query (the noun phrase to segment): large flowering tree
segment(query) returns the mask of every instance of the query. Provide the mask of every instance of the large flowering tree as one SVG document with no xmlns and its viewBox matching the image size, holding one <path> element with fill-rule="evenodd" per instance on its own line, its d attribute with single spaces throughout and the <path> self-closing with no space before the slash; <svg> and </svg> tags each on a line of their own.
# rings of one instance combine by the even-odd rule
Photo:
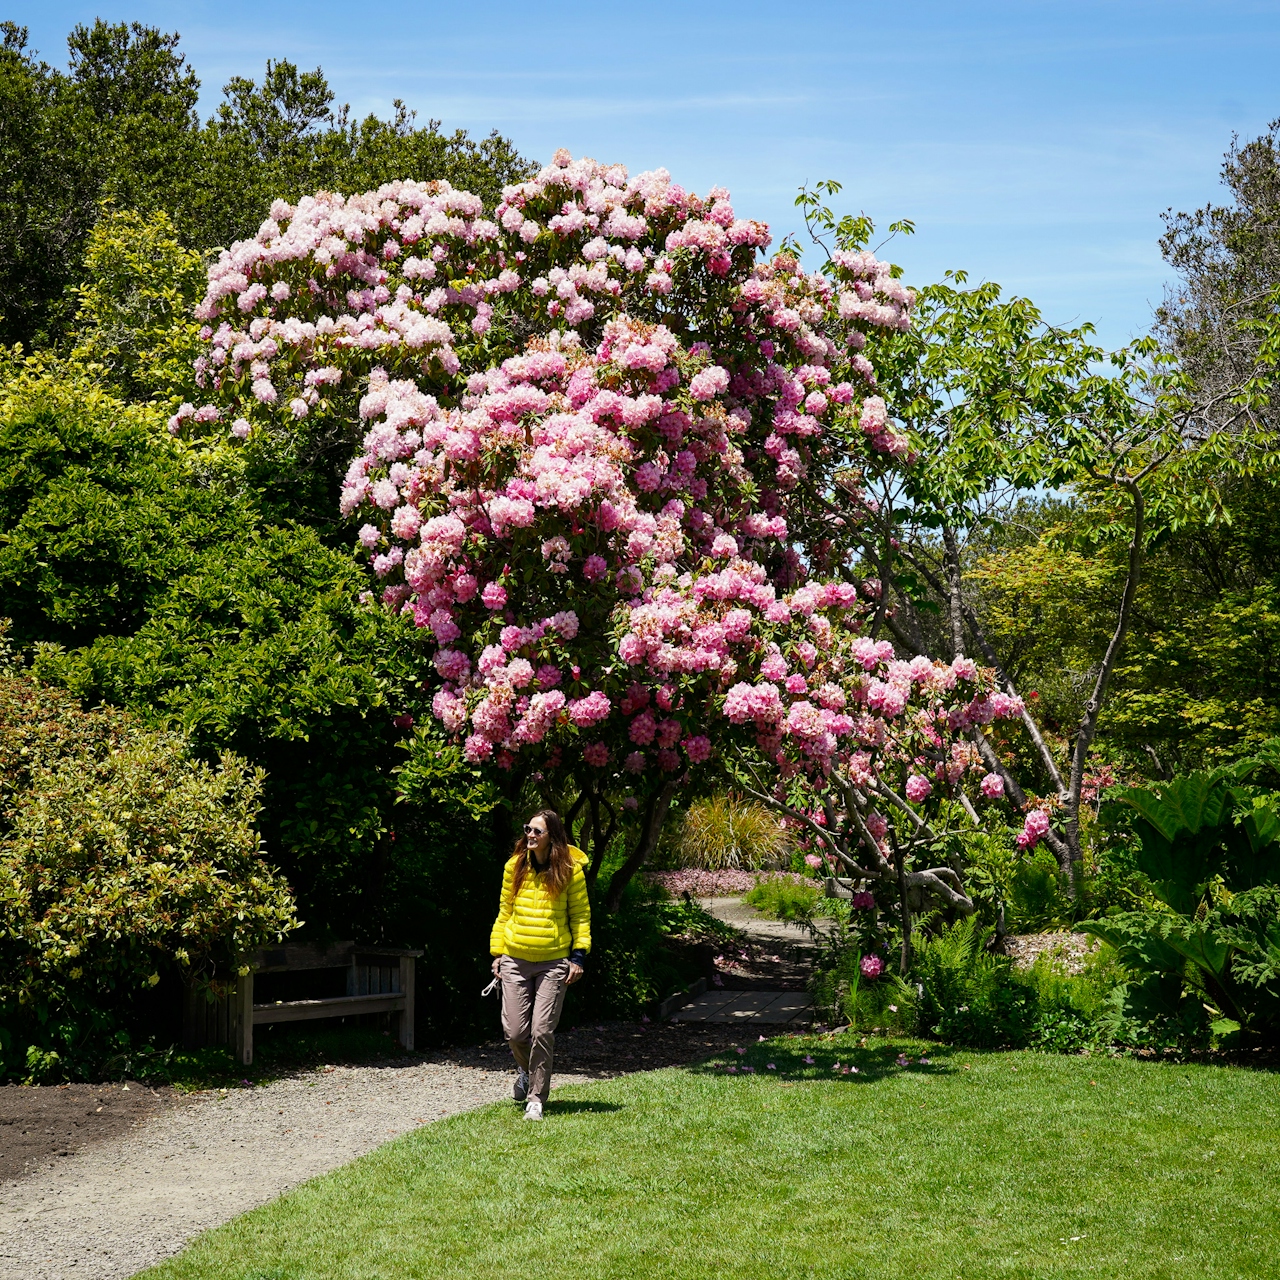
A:
<svg viewBox="0 0 1280 1280">
<path fill-rule="evenodd" d="M 350 441 L 354 451 L 340 497 L 379 584 L 380 605 L 411 615 L 422 631 L 434 715 L 470 761 L 504 772 L 536 771 L 579 793 L 573 812 L 593 843 L 593 874 L 619 822 L 632 809 L 630 856 L 610 885 L 610 903 L 653 846 L 676 788 L 713 761 L 731 764 L 761 796 L 811 827 L 830 854 L 863 880 L 924 891 L 969 910 L 957 873 L 923 860 L 950 808 L 999 795 L 967 734 L 1018 708 L 972 660 L 903 662 L 876 632 L 883 612 L 878 582 L 857 578 L 840 553 L 848 528 L 873 515 L 868 483 L 911 464 L 912 442 L 890 420 L 865 349 L 878 331 L 906 328 L 913 299 L 887 266 L 856 246 L 835 252 L 825 273 L 810 273 L 786 250 L 764 259 L 768 228 L 737 216 L 724 189 L 693 196 L 660 171 L 636 175 L 562 152 L 535 179 L 506 189 L 496 211 L 443 183 L 395 183 L 350 199 L 326 193 L 274 207 L 257 235 L 221 255 L 198 313 L 209 346 L 196 368 L 209 403 L 183 406 L 170 423 L 174 433 L 227 432 L 250 448 L 299 436 Z"/>
</svg>

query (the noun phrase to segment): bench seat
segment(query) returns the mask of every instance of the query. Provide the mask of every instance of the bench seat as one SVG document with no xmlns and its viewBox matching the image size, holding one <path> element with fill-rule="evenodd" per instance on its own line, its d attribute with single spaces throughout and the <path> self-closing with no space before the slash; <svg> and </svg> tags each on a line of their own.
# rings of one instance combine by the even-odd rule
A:
<svg viewBox="0 0 1280 1280">
<path fill-rule="evenodd" d="M 407 996 L 403 993 L 380 994 L 283 1001 L 253 1005 L 253 1024 L 257 1025 L 380 1012 L 400 1012 L 406 1009 Z"/>
</svg>

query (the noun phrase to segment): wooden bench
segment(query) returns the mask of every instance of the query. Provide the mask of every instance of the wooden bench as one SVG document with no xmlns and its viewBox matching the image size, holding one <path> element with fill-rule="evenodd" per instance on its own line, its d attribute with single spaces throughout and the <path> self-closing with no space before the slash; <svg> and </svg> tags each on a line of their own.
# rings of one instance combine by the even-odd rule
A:
<svg viewBox="0 0 1280 1280">
<path fill-rule="evenodd" d="M 243 1066 L 253 1063 L 253 1028 L 260 1025 L 377 1013 L 397 1014 L 399 1044 L 410 1051 L 414 1045 L 415 960 L 423 951 L 357 945 L 353 942 L 340 942 L 326 948 L 303 944 L 290 944 L 259 950 L 249 959 L 249 972 L 214 1000 L 190 990 L 184 1015 L 184 1042 L 190 1047 L 211 1044 L 229 1044 Z M 255 975 L 345 968 L 347 995 L 255 1003 Z"/>
</svg>

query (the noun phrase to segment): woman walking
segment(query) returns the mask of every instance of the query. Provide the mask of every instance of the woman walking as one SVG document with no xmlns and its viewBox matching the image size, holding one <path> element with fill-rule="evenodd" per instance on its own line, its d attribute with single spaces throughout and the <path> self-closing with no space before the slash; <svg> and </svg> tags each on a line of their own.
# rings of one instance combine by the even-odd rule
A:
<svg viewBox="0 0 1280 1280">
<path fill-rule="evenodd" d="M 503 1031 L 517 1064 L 518 1074 L 513 1094 L 516 1101 L 526 1101 L 525 1117 L 540 1120 L 549 1093 L 554 1047 L 554 1033 L 560 1017 L 566 987 L 581 979 L 590 944 L 590 911 L 584 872 L 586 855 L 569 844 L 564 825 L 555 810 L 541 810 L 530 818 L 504 871 L 500 909 L 491 934 L 492 971 L 501 981 Z"/>
</svg>

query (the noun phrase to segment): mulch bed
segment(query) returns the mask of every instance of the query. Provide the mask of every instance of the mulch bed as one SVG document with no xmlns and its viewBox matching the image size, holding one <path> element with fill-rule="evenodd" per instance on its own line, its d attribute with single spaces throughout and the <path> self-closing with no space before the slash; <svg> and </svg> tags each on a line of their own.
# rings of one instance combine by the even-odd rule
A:
<svg viewBox="0 0 1280 1280">
<path fill-rule="evenodd" d="M 42 1086 L 0 1085 L 0 1180 L 19 1177 L 55 1158 L 67 1156 L 87 1143 L 113 1137 L 174 1104 L 179 1096 L 166 1087 L 155 1089 L 132 1080 L 121 1083 Z"/>
<path fill-rule="evenodd" d="M 1002 951 L 1012 958 L 1017 968 L 1029 969 L 1041 955 L 1047 955 L 1069 974 L 1083 973 L 1087 959 L 1100 945 L 1098 939 L 1086 934 L 1060 930 L 1034 934 L 1005 936 Z"/>
<path fill-rule="evenodd" d="M 650 1023 L 616 1022 L 605 1024 L 590 1024 L 570 1029 L 562 1027 L 556 1034 L 555 1072 L 609 1078 L 632 1072 L 684 1065 L 732 1047 L 756 1041 L 757 1035 L 744 1026 L 726 1023 Z M 466 1065 L 502 1068 L 511 1064 L 511 1056 L 504 1043 L 497 1041 L 448 1055 Z M 763 1028 L 773 1034 L 786 1030 L 779 1026 Z"/>
</svg>

